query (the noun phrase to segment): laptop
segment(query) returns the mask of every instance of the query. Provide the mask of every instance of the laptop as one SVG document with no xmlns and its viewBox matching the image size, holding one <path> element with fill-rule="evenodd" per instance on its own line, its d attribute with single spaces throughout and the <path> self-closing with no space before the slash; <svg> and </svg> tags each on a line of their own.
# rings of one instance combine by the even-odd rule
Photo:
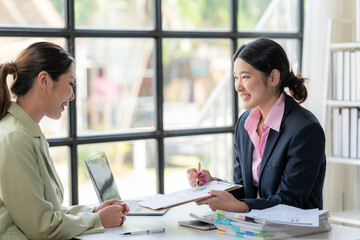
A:
<svg viewBox="0 0 360 240">
<path fill-rule="evenodd" d="M 84 160 L 92 182 L 96 192 L 99 202 L 101 203 L 104 201 L 114 198 L 121 199 L 118 189 L 111 170 L 106 156 L 104 152 L 100 152 Z M 167 210 L 159 211 L 155 211 L 141 207 L 137 204 L 145 199 L 135 199 L 133 200 L 122 200 L 129 206 L 130 210 L 128 216 L 160 216 L 165 214 Z"/>
</svg>

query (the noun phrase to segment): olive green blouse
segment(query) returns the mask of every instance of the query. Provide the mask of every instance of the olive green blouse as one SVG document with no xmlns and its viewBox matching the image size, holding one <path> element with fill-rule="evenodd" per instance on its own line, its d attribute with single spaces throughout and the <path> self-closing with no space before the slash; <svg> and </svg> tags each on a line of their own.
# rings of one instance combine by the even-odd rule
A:
<svg viewBox="0 0 360 240">
<path fill-rule="evenodd" d="M 100 232 L 104 231 L 99 215 L 92 212 L 94 208 L 83 206 L 63 207 L 63 186 L 57 174 L 49 152 L 49 146 L 40 128 L 20 106 L 12 102 L 7 114 L 0 122 L 0 239 L 4 240 L 13 239 L 70 239 L 78 235 L 86 233 Z"/>
</svg>

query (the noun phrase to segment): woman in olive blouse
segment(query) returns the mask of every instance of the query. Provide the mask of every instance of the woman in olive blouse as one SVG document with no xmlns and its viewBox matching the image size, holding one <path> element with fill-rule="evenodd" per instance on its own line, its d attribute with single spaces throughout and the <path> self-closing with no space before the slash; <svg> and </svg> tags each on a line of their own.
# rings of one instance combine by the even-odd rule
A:
<svg viewBox="0 0 360 240">
<path fill-rule="evenodd" d="M 44 116 L 54 119 L 59 119 L 62 113 L 70 101 L 74 99 L 73 87 L 75 83 L 74 74 L 73 58 L 58 45 L 47 42 L 37 42 L 24 49 L 14 62 L 10 62 L 0 65 L 0 239 L 69 239 L 84 233 L 102 232 L 107 227 L 113 227 L 122 225 L 129 210 L 126 204 L 116 199 L 109 200 L 96 207 L 81 206 L 63 207 L 63 187 L 57 174 L 49 152 L 48 144 L 38 124 Z M 16 102 L 10 101 L 10 94 L 7 84 L 7 75 L 13 75 L 13 81 L 9 89 L 16 98 Z"/>
</svg>

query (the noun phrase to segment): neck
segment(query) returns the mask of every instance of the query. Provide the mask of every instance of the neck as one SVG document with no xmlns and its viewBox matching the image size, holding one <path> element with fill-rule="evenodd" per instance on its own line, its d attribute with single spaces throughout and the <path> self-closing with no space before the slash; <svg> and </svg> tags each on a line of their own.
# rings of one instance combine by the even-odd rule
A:
<svg viewBox="0 0 360 240">
<path fill-rule="evenodd" d="M 280 96 L 280 93 L 279 95 L 275 95 L 271 97 L 269 101 L 267 101 L 264 105 L 260 106 L 259 105 L 259 109 L 261 113 L 261 122 L 264 122 L 266 119 L 271 110 Z"/>
<path fill-rule="evenodd" d="M 19 96 L 16 101 L 19 106 L 38 124 L 44 116 L 41 106 L 38 101 L 38 97 L 33 96 L 33 93 L 30 92 L 23 96 Z"/>
</svg>

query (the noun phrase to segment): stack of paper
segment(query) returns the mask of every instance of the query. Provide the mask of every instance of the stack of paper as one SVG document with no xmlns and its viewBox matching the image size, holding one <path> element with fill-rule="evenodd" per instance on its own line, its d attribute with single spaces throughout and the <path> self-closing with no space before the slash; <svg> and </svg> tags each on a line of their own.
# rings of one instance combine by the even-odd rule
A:
<svg viewBox="0 0 360 240">
<path fill-rule="evenodd" d="M 329 222 L 328 223 L 329 213 L 327 210 L 321 210 L 315 209 L 305 210 L 285 205 L 278 205 L 274 207 L 262 210 L 253 210 L 248 213 L 237 213 L 221 211 L 217 210 L 214 222 L 218 229 L 217 232 L 223 234 L 231 235 L 246 239 L 283 239 L 317 233 L 331 231 L 331 226 Z"/>
</svg>

